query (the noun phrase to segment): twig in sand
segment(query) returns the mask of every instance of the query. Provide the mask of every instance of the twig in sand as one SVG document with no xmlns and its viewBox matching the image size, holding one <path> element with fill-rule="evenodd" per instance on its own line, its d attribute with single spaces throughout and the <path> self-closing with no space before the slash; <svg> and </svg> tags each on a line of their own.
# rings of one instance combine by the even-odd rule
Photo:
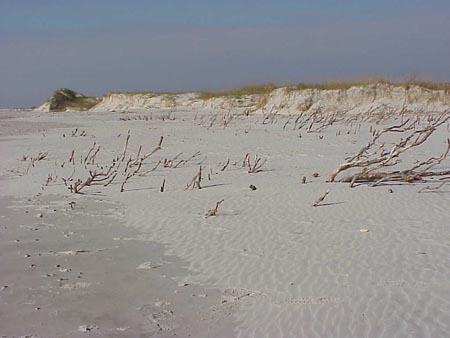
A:
<svg viewBox="0 0 450 338">
<path fill-rule="evenodd" d="M 90 165 L 94 165 L 95 163 L 95 158 L 98 153 L 99 153 L 100 149 L 100 145 L 99 144 L 97 148 L 94 152 L 89 159 L 88 163 L 86 164 Z"/>
<path fill-rule="evenodd" d="M 75 156 L 75 150 L 76 149 L 72 150 L 69 160 L 69 163 L 73 163 L 71 164 L 75 165 L 74 154 Z"/>
<path fill-rule="evenodd" d="M 206 218 L 214 216 L 217 216 L 219 205 L 225 200 L 223 199 L 219 201 L 217 201 L 215 207 L 210 209 L 209 209 L 205 215 Z"/>
<path fill-rule="evenodd" d="M 189 189 L 189 188 L 193 189 L 197 187 L 199 189 L 201 189 L 202 173 L 202 168 L 200 165 L 199 170 L 195 176 L 193 178 L 186 186 L 185 190 Z"/>
<path fill-rule="evenodd" d="M 107 172 L 98 172 L 97 170 L 89 171 L 89 176 L 84 182 L 79 179 L 68 187 L 71 192 L 75 193 L 79 193 L 84 187 L 94 185 L 103 185 L 105 181 L 109 182 L 106 184 L 110 184 L 115 177 L 117 172 L 117 168 L 116 170 L 114 163 L 108 170 Z"/>
<path fill-rule="evenodd" d="M 429 192 L 435 192 L 441 188 L 449 182 L 443 182 L 437 186 L 433 187 L 429 186 L 424 187 L 419 190 L 418 189 L 418 193 Z"/>
<path fill-rule="evenodd" d="M 228 166 L 230 162 L 230 161 L 229 157 L 227 161 L 221 168 L 221 169 L 219 170 L 223 172 Z"/>
<path fill-rule="evenodd" d="M 122 183 L 121 187 L 120 192 L 124 192 L 124 187 L 128 180 L 137 174 L 141 168 L 143 163 L 143 159 L 142 157 L 139 161 L 138 165 L 137 163 L 137 168 L 133 171 L 128 172 L 123 182 Z"/>
<path fill-rule="evenodd" d="M 326 190 L 323 194 L 318 197 L 313 204 L 314 207 L 318 206 L 326 197 L 330 192 L 330 190 Z"/>
<path fill-rule="evenodd" d="M 164 138 L 165 137 L 161 136 L 159 142 L 155 148 L 149 153 L 144 155 L 142 159 L 144 160 L 151 156 L 156 152 L 159 150 L 161 150 L 161 146 Z"/>
<path fill-rule="evenodd" d="M 88 152 L 85 158 L 84 157 L 84 162 L 86 165 L 88 158 L 89 160 L 89 157 L 92 152 L 96 147 L 96 143 L 95 140 L 92 146 Z"/>
<path fill-rule="evenodd" d="M 246 158 L 247 162 L 247 172 L 250 173 L 256 173 L 262 171 L 261 169 L 262 167 L 266 162 L 266 160 L 262 161 L 262 158 L 257 155 L 255 155 L 254 161 L 252 165 L 250 159 L 250 157 L 248 153 L 245 158 Z"/>
<path fill-rule="evenodd" d="M 123 162 L 125 160 L 126 152 L 127 150 L 130 137 L 130 130 L 128 130 L 126 141 L 122 157 L 121 161 Z"/>
<path fill-rule="evenodd" d="M 43 152 L 45 153 L 39 152 L 37 156 L 33 157 L 30 159 L 30 163 L 28 167 L 27 168 L 26 173 L 28 174 L 30 167 L 34 167 L 36 162 L 38 162 L 45 159 L 48 155 L 48 152 Z"/>
</svg>

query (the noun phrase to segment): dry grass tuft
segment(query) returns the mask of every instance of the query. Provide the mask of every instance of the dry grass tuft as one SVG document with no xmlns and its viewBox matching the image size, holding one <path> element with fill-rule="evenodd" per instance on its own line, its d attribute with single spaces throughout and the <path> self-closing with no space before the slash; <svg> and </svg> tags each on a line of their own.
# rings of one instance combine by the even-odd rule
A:
<svg viewBox="0 0 450 338">
<path fill-rule="evenodd" d="M 258 85 L 250 85 L 228 90 L 218 91 L 207 91 L 199 92 L 200 95 L 199 98 L 205 100 L 218 97 L 224 97 L 239 98 L 243 96 L 250 95 L 267 95 L 277 88 L 280 88 L 277 85 L 270 83 L 266 84 Z"/>
<path fill-rule="evenodd" d="M 442 83 L 420 80 L 400 81 L 391 81 L 383 79 L 367 79 L 369 80 L 353 81 L 334 81 L 319 83 L 302 83 L 286 87 L 287 92 L 288 91 L 305 90 L 309 89 L 330 90 L 345 90 L 349 89 L 353 87 L 364 86 L 373 86 L 381 84 L 402 87 L 406 89 L 409 89 L 414 86 L 418 86 L 426 89 L 433 90 L 439 90 L 450 91 L 450 82 L 446 82 Z"/>
</svg>

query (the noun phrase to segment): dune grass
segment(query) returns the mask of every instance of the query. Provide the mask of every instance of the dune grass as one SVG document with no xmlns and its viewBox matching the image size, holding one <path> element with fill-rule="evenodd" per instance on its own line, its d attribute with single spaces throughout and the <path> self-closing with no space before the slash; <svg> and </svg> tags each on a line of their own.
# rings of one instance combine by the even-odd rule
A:
<svg viewBox="0 0 450 338">
<path fill-rule="evenodd" d="M 239 98 L 248 95 L 260 95 L 264 97 L 268 96 L 272 91 L 278 88 L 286 88 L 287 91 L 293 91 L 314 89 L 323 90 L 346 90 L 353 87 L 362 86 L 367 86 L 381 84 L 396 86 L 402 87 L 408 89 L 414 86 L 419 86 L 431 90 L 443 90 L 450 93 L 450 82 L 435 82 L 418 80 L 406 81 L 402 82 L 390 81 L 382 79 L 369 79 L 371 80 L 351 81 L 334 81 L 318 83 L 301 83 L 290 85 L 278 85 L 271 83 L 256 85 L 250 85 L 227 90 L 213 91 L 203 91 L 199 92 L 199 98 L 205 100 L 220 97 L 226 97 Z"/>
<path fill-rule="evenodd" d="M 353 87 L 362 86 L 367 86 L 381 84 L 402 87 L 408 89 L 414 86 L 419 86 L 431 90 L 439 90 L 450 91 L 450 82 L 445 82 L 441 83 L 428 81 L 415 81 L 417 80 L 401 82 L 391 81 L 381 79 L 379 80 L 353 81 L 336 81 L 320 83 L 302 83 L 291 86 L 287 86 L 287 90 L 304 90 L 309 89 L 332 90 L 345 90 Z"/>
<path fill-rule="evenodd" d="M 62 88 L 55 91 L 50 101 L 50 111 L 64 111 L 69 109 L 81 111 L 87 111 L 100 101 L 95 97 L 85 96 L 74 91 L 66 88 Z"/>
<path fill-rule="evenodd" d="M 205 100 L 217 97 L 226 97 L 239 98 L 243 96 L 250 95 L 262 95 L 271 93 L 275 89 L 280 87 L 280 86 L 270 83 L 266 84 L 256 85 L 250 85 L 232 89 L 227 90 L 213 91 L 203 91 L 199 92 L 199 98 Z"/>
<path fill-rule="evenodd" d="M 450 92 L 450 82 L 436 82 L 421 80 L 399 81 L 392 81 L 379 78 L 350 81 L 333 81 L 313 83 L 309 82 L 294 84 L 280 84 L 268 83 L 242 86 L 240 87 L 214 91 L 207 90 L 201 91 L 197 91 L 199 99 L 206 100 L 220 97 L 233 98 L 238 99 L 250 95 L 258 95 L 262 97 L 266 97 L 274 90 L 280 88 L 285 88 L 289 92 L 294 91 L 315 89 L 322 90 L 346 90 L 353 87 L 375 85 L 380 84 L 396 86 L 402 87 L 408 89 L 414 86 L 419 86 L 431 90 L 442 90 L 446 92 Z M 168 100 L 173 96 L 184 93 L 185 92 L 167 92 L 145 91 L 129 91 L 125 92 L 109 92 L 116 93 L 134 95 L 145 95 L 152 96 L 165 95 Z"/>
</svg>

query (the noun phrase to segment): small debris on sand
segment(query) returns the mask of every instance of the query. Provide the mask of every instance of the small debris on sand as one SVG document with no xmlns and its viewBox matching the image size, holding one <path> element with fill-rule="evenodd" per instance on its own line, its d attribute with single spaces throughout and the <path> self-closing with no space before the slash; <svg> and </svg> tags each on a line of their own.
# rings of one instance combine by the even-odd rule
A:
<svg viewBox="0 0 450 338">
<path fill-rule="evenodd" d="M 86 325 L 81 325 L 78 327 L 78 331 L 83 332 L 90 332 L 94 330 L 98 330 L 98 326 L 93 324 L 90 324 Z"/>
<path fill-rule="evenodd" d="M 145 262 L 141 264 L 136 268 L 139 270 L 148 270 L 158 268 L 162 266 L 162 264 L 160 263 L 155 263 L 148 261 L 150 262 Z"/>
<path fill-rule="evenodd" d="M 69 255 L 73 256 L 84 253 L 88 253 L 91 251 L 87 250 L 70 250 L 66 251 L 61 251 L 56 254 Z"/>
</svg>

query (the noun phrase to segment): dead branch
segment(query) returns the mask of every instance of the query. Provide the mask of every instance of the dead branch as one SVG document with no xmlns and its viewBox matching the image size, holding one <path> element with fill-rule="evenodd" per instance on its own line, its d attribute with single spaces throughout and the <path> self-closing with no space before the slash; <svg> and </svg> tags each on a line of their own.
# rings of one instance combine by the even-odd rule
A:
<svg viewBox="0 0 450 338">
<path fill-rule="evenodd" d="M 245 154 L 242 164 L 242 167 L 246 167 L 247 163 L 248 160 L 250 155 L 249 154 L 248 152 L 247 154 Z"/>
<path fill-rule="evenodd" d="M 161 136 L 158 144 L 151 152 L 145 155 L 144 155 L 142 159 L 144 160 L 151 156 L 156 152 L 157 152 L 157 151 L 162 149 L 161 147 L 163 140 L 163 138 L 165 137 Z"/>
<path fill-rule="evenodd" d="M 289 115 L 289 117 L 283 126 L 283 130 L 285 130 L 288 124 L 290 123 L 291 118 Z"/>
<path fill-rule="evenodd" d="M 262 167 L 266 162 L 266 160 L 262 160 L 262 158 L 257 155 L 256 154 L 252 165 L 249 154 L 247 154 L 245 158 L 246 159 L 247 171 L 249 173 L 256 173 L 262 171 Z"/>
<path fill-rule="evenodd" d="M 48 152 L 39 152 L 35 157 L 31 157 L 30 162 L 26 170 L 26 173 L 30 172 L 29 171 L 30 167 L 34 167 L 36 162 L 42 161 L 43 160 L 48 156 Z"/>
<path fill-rule="evenodd" d="M 159 160 L 157 163 L 150 171 L 155 171 L 162 162 L 162 160 Z"/>
<path fill-rule="evenodd" d="M 34 163 L 43 160 L 48 156 L 48 152 L 41 153 L 40 151 L 36 157 L 32 158 L 32 162 L 34 167 Z"/>
<path fill-rule="evenodd" d="M 223 201 L 224 203 L 224 199 L 223 199 L 219 201 L 217 201 L 215 207 L 210 209 L 209 209 L 205 215 L 206 218 L 214 216 L 217 216 L 219 206 Z"/>
<path fill-rule="evenodd" d="M 182 162 L 184 160 L 178 161 L 175 165 L 175 163 L 177 160 L 182 154 L 182 152 L 176 155 L 171 159 L 164 158 L 164 159 L 162 162 L 164 168 L 171 168 L 177 166 L 179 166 Z"/>
<path fill-rule="evenodd" d="M 127 150 L 130 137 L 130 130 L 128 130 L 126 141 L 122 157 L 121 161 L 123 162 L 125 160 L 126 152 Z"/>
<path fill-rule="evenodd" d="M 220 171 L 223 171 L 221 172 L 225 171 L 225 170 L 228 166 L 230 162 L 230 161 L 229 157 L 227 161 L 221 168 Z"/>
<path fill-rule="evenodd" d="M 186 186 L 185 190 L 190 189 L 194 189 L 196 188 L 201 189 L 202 173 L 202 168 L 200 165 L 199 170 L 195 176 L 193 178 Z"/>
<path fill-rule="evenodd" d="M 84 163 L 87 163 L 88 160 L 90 155 L 92 152 L 96 147 L 96 143 L 95 140 L 92 146 L 89 150 L 87 154 L 84 159 Z"/>
<path fill-rule="evenodd" d="M 396 170 L 388 172 L 378 172 L 380 169 L 397 165 L 400 161 L 399 157 L 407 151 L 424 143 L 433 133 L 438 127 L 448 121 L 450 117 L 443 114 L 437 119 L 432 121 L 424 128 L 417 129 L 418 120 L 411 121 L 410 119 L 406 120 L 400 124 L 385 128 L 380 131 L 374 131 L 371 141 L 365 146 L 361 148 L 359 152 L 349 158 L 345 162 L 340 165 L 327 177 L 326 182 L 334 182 L 337 176 L 344 171 L 353 168 L 362 168 L 359 173 L 342 178 L 339 181 L 353 184 L 357 182 L 375 182 L 379 181 L 376 185 L 384 181 L 394 181 L 399 180 L 409 182 L 420 179 L 425 176 L 439 176 L 446 175 L 446 171 L 440 172 L 429 172 L 431 168 L 442 162 L 448 154 L 450 147 L 450 141 L 447 142 L 447 147 L 443 154 L 439 157 L 432 157 L 415 165 L 411 168 L 403 171 Z M 385 143 L 380 140 L 383 135 L 390 133 L 407 133 L 406 138 L 401 138 L 398 142 L 394 144 L 390 150 L 386 148 Z"/>
<path fill-rule="evenodd" d="M 81 190 L 88 186 L 96 185 L 100 185 L 107 186 L 113 182 L 117 175 L 119 167 L 114 160 L 111 165 L 108 167 L 107 171 L 89 170 L 89 175 L 85 180 L 78 179 L 73 183 L 67 184 L 73 180 L 72 178 L 75 173 L 75 166 L 73 167 L 73 171 L 70 177 L 66 178 L 61 178 L 70 191 L 74 193 L 80 193 Z"/>
<path fill-rule="evenodd" d="M 120 192 L 124 192 L 124 187 L 126 183 L 127 183 L 129 179 L 135 176 L 140 170 L 142 166 L 143 162 L 144 159 L 142 158 L 138 161 L 137 168 L 133 171 L 128 172 L 126 176 L 125 177 L 124 181 L 122 183 L 120 190 Z"/>
<path fill-rule="evenodd" d="M 136 161 L 140 158 L 140 154 L 142 149 L 142 145 L 140 145 L 138 149 L 138 151 L 136 157 Z"/>
<path fill-rule="evenodd" d="M 89 159 L 90 160 L 86 163 L 89 165 L 94 165 L 95 161 L 95 158 L 98 153 L 99 153 L 100 149 L 100 145 L 99 144 L 97 148 L 94 152 Z"/>
<path fill-rule="evenodd" d="M 75 148 L 73 151 L 72 149 L 71 155 L 69 159 L 69 163 L 73 163 L 71 164 L 75 165 L 74 155 L 75 153 Z"/>
<path fill-rule="evenodd" d="M 99 172 L 96 170 L 90 170 L 89 173 L 89 177 L 84 181 L 83 182 L 80 178 L 75 182 L 69 186 L 69 190 L 74 193 L 80 193 L 81 190 L 87 186 L 98 185 L 103 185 L 106 180 L 109 180 L 109 183 L 111 183 L 111 177 L 113 176 L 115 177 L 116 172 L 113 167 L 112 165 L 107 172 Z"/>
<path fill-rule="evenodd" d="M 330 192 L 330 190 L 326 190 L 325 192 L 316 199 L 312 205 L 315 207 L 319 205 L 326 197 Z"/>
<path fill-rule="evenodd" d="M 419 190 L 418 193 L 429 192 L 435 192 L 437 191 L 448 183 L 449 182 L 443 182 L 437 186 L 433 187 L 429 186 L 424 187 Z"/>
</svg>

